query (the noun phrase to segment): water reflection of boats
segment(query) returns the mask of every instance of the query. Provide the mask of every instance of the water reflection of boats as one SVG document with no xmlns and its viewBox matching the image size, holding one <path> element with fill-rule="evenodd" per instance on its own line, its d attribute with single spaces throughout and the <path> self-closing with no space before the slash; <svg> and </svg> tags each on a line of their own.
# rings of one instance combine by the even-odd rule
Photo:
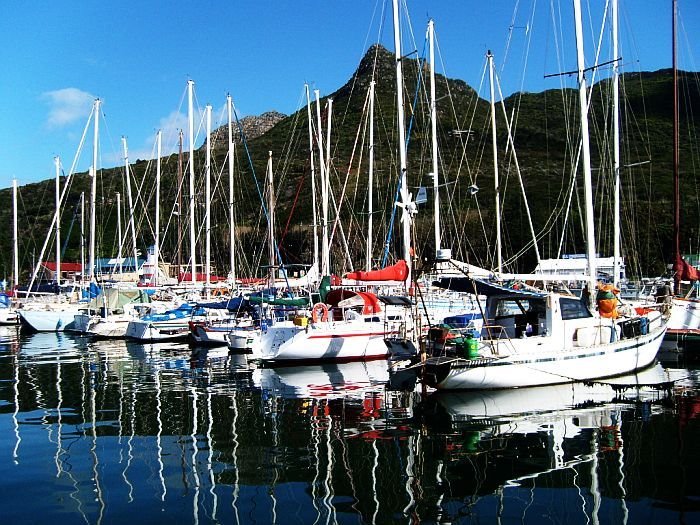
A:
<svg viewBox="0 0 700 525">
<path fill-rule="evenodd" d="M 190 353 L 147 352 L 139 345 L 96 342 L 73 354 L 56 351 L 52 360 L 27 348 L 3 356 L 6 440 L 15 483 L 23 480 L 24 492 L 37 502 L 35 512 L 51 512 L 56 494 L 65 494 L 66 508 L 87 523 L 115 522 L 138 507 L 144 521 L 159 523 L 165 515 L 175 520 L 243 522 L 282 523 L 281 517 L 303 508 L 300 523 L 343 521 L 349 511 L 364 523 L 385 521 L 382 516 L 415 517 L 425 522 L 464 521 L 465 512 L 491 517 L 502 497 L 504 516 L 522 512 L 522 502 L 532 496 L 532 512 L 539 509 L 558 517 L 572 515 L 572 498 L 581 497 L 590 515 L 592 497 L 609 506 L 627 504 L 637 513 L 641 501 L 660 501 L 647 470 L 666 472 L 661 482 L 665 501 L 672 502 L 675 494 L 693 494 L 679 486 L 677 470 L 663 470 L 666 462 L 685 462 L 693 469 L 697 407 L 689 397 L 684 411 L 686 452 L 667 447 L 678 434 L 677 421 L 654 402 L 666 393 L 639 384 L 640 398 L 651 402 L 635 403 L 634 389 L 614 393 L 613 402 L 569 399 L 546 405 L 554 387 L 463 395 L 437 393 L 428 397 L 442 410 L 426 425 L 412 416 L 418 393 L 389 391 L 386 387 L 386 363 L 375 362 L 256 370 L 244 357 L 200 353 L 193 368 Z M 8 500 L 10 521 L 19 522 L 27 506 Z M 689 395 L 699 380 L 693 375 L 684 387 Z M 659 369 L 671 379 L 675 372 Z"/>
<path fill-rule="evenodd" d="M 280 414 L 293 412 L 309 420 L 313 440 L 317 440 L 319 434 L 342 432 L 343 438 L 356 439 L 373 444 L 374 453 L 376 453 L 376 440 L 410 440 L 411 432 L 406 423 L 413 417 L 414 392 L 391 390 L 389 386 L 390 376 L 389 363 L 386 359 L 362 362 L 332 363 L 318 365 L 253 369 L 253 384 L 261 391 L 267 414 L 275 420 Z"/>
<path fill-rule="evenodd" d="M 412 487 L 398 482 L 404 475 L 412 476 L 414 465 L 412 432 L 407 423 L 412 413 L 413 393 L 388 391 L 389 363 L 385 360 L 253 369 L 254 383 L 261 393 L 261 404 L 265 417 L 261 428 L 267 428 L 272 438 L 272 449 L 282 451 L 284 462 L 277 455 L 273 464 L 274 473 L 269 481 L 268 492 L 275 501 L 290 490 L 289 476 L 308 474 L 308 484 L 303 494 L 296 493 L 295 508 L 304 508 L 304 523 L 337 523 L 349 503 L 361 513 L 368 523 L 374 523 L 383 511 L 394 515 L 401 512 L 406 500 L 413 500 Z"/>
<path fill-rule="evenodd" d="M 510 421 L 514 418 L 538 422 L 537 416 L 549 414 L 566 414 L 577 409 L 590 408 L 608 403 L 638 401 L 657 401 L 668 396 L 669 390 L 678 376 L 660 365 L 656 365 L 635 374 L 630 374 L 598 382 L 566 384 L 508 390 L 467 391 L 459 392 L 437 392 L 429 398 L 431 403 L 440 406 L 453 422 L 464 421 Z"/>
<path fill-rule="evenodd" d="M 382 391 L 389 379 L 389 368 L 386 360 L 373 360 L 375 361 L 339 363 L 305 366 L 296 366 L 273 368 L 260 368 L 255 370 L 253 375 L 254 382 L 264 390 L 274 393 L 283 397 L 329 398 L 338 397 L 356 397 L 366 391 Z"/>
<path fill-rule="evenodd" d="M 16 342 L 21 349 L 21 354 L 26 357 L 31 357 L 33 365 L 41 364 L 42 359 L 54 360 L 59 353 L 63 359 L 73 358 L 78 359 L 81 351 L 85 349 L 85 346 L 81 340 L 61 332 L 37 332 L 8 339 Z"/>
<path fill-rule="evenodd" d="M 228 347 L 216 347 L 196 346 L 191 348 L 191 354 L 190 352 L 191 359 L 199 363 L 205 364 L 214 360 L 227 360 L 232 354 Z M 241 357 L 238 361 L 247 363 L 247 355 L 241 355 Z"/>
<path fill-rule="evenodd" d="M 450 501 L 470 498 L 470 512 L 486 511 L 491 516 L 495 504 L 498 518 L 524 511 L 516 501 L 527 492 L 534 506 L 548 505 L 548 511 L 558 515 L 573 504 L 566 490 L 554 500 L 546 489 L 570 486 L 584 487 L 588 490 L 578 506 L 588 521 L 598 522 L 601 505 L 606 495 L 619 501 L 619 508 L 607 512 L 621 514 L 610 522 L 626 522 L 629 483 L 624 474 L 638 468 L 636 461 L 648 445 L 641 431 L 643 424 L 662 411 L 672 397 L 674 383 L 680 380 L 682 373 L 658 365 L 638 373 L 619 377 L 604 383 L 580 383 L 509 390 L 434 393 L 416 410 L 426 428 L 435 453 L 433 465 L 426 465 L 426 472 L 433 470 L 440 485 L 452 487 L 453 493 L 437 500 L 436 511 L 446 522 L 451 518 Z"/>
</svg>

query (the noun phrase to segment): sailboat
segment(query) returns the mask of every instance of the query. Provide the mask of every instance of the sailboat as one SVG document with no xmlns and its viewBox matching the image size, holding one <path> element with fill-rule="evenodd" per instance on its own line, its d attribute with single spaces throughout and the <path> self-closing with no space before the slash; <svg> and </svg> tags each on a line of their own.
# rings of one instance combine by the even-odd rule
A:
<svg viewBox="0 0 700 525">
<path fill-rule="evenodd" d="M 253 354 L 266 363 L 286 363 L 372 360 L 386 357 L 388 352 L 384 340 L 387 335 L 397 333 L 401 317 L 399 313 L 387 315 L 387 299 L 381 300 L 374 294 L 367 292 L 355 292 L 345 288 L 339 288 L 329 291 L 322 284 L 321 301 L 311 308 L 310 318 L 300 312 L 290 320 L 277 320 L 270 325 L 262 324 L 259 337 L 254 333 L 252 345 Z M 231 333 L 231 346 L 251 339 L 250 329 L 241 329 Z M 270 268 L 274 268 L 275 255 L 272 234 L 270 238 Z M 272 164 L 271 156 L 268 160 L 268 176 L 269 194 L 271 195 Z M 276 304 L 273 299 L 269 304 Z M 271 203 L 270 210 L 275 209 Z"/>
<path fill-rule="evenodd" d="M 100 338 L 124 338 L 130 321 L 137 318 L 140 314 L 153 311 L 156 307 L 151 301 L 150 296 L 142 289 L 105 288 L 85 306 L 85 310 L 74 317 L 74 322 L 71 331 L 84 335 Z"/>
<path fill-rule="evenodd" d="M 411 305 L 410 299 L 404 296 L 380 295 L 367 291 L 356 291 L 347 287 L 339 287 L 321 295 L 323 301 L 311 306 L 311 319 L 299 316 L 291 321 L 276 323 L 263 329 L 260 338 L 261 360 L 266 363 L 335 362 L 364 361 L 386 358 L 390 352 L 387 341 L 413 332 L 411 316 L 407 315 L 406 307 Z M 393 15 L 396 62 L 398 143 L 400 164 L 400 201 L 396 205 L 402 208 L 403 256 L 395 266 L 378 271 L 352 272 L 346 277 L 354 281 L 394 281 L 402 286 L 410 282 L 411 262 L 410 236 L 411 216 L 415 208 L 407 187 L 407 163 L 404 116 L 403 81 L 398 1 L 393 1 Z M 321 170 L 323 205 L 323 224 L 322 271 L 324 275 L 329 275 L 329 260 L 327 208 L 329 193 L 327 172 L 329 155 L 326 155 L 326 168 L 321 161 Z M 322 143 L 320 129 L 320 107 L 317 94 L 318 143 L 320 150 Z M 324 157 L 322 149 L 319 157 Z"/>
<path fill-rule="evenodd" d="M 673 47 L 673 162 L 674 198 L 674 258 L 673 265 L 675 288 L 675 295 L 670 298 L 672 304 L 670 318 L 668 322 L 667 339 L 676 341 L 700 337 L 700 299 L 684 297 L 680 294 L 680 286 L 682 281 L 688 281 L 692 283 L 700 280 L 700 273 L 682 258 L 680 244 L 680 186 L 679 163 L 679 115 L 677 55 L 676 46 L 677 0 L 673 0 Z M 669 293 L 662 293 L 661 295 L 668 297 Z"/>
<path fill-rule="evenodd" d="M 41 332 L 60 332 L 73 329 L 75 316 L 81 312 L 80 306 L 63 295 L 59 294 L 52 302 L 38 301 L 25 303 L 18 311 L 23 325 L 32 331 Z M 88 276 L 90 283 L 90 293 L 92 294 L 96 286 L 94 279 L 95 275 L 95 229 L 96 225 L 95 218 L 96 206 L 99 123 L 101 100 L 96 99 L 85 129 L 85 134 L 91 121 L 94 117 L 93 130 L 93 148 L 92 165 L 89 169 L 89 176 L 91 181 L 90 204 L 90 248 L 89 255 Z M 62 199 L 57 194 L 57 205 L 50 230 L 55 224 L 58 230 L 60 213 L 59 204 Z M 39 268 L 36 268 L 28 288 L 27 295 L 32 290 Z M 46 240 L 39 259 L 41 261 L 48 242 L 49 235 Z M 60 277 L 60 261 L 57 261 L 57 277 Z M 63 191 L 65 196 L 67 190 L 67 184 Z M 61 236 L 57 235 L 58 242 Z M 60 252 L 59 246 L 56 253 Z M 73 174 L 72 169 L 69 178 Z"/>
<path fill-rule="evenodd" d="M 621 316 L 616 310 L 609 313 L 594 310 L 589 298 L 579 298 L 550 291 L 535 291 L 515 290 L 478 279 L 464 277 L 440 279 L 439 283 L 445 288 L 487 296 L 482 340 L 476 348 L 470 347 L 467 352 L 437 355 L 429 358 L 422 365 L 424 383 L 441 390 L 492 389 L 558 384 L 621 375 L 646 368 L 654 361 L 666 331 L 666 320 L 658 310 L 644 309 L 641 315 L 635 313 L 629 317 Z M 582 34 L 580 0 L 574 1 L 578 66 L 579 104 L 581 128 L 586 220 L 586 239 L 589 291 L 597 288 L 590 152 L 587 113 L 588 109 Z"/>
<path fill-rule="evenodd" d="M 19 257 L 18 248 L 17 194 L 17 180 L 13 178 L 12 189 L 13 213 L 13 270 L 12 279 L 13 291 L 16 287 L 18 278 Z M 15 308 L 9 295 L 5 293 L 0 293 L 0 326 L 17 325 L 20 321 L 19 316 Z"/>
</svg>

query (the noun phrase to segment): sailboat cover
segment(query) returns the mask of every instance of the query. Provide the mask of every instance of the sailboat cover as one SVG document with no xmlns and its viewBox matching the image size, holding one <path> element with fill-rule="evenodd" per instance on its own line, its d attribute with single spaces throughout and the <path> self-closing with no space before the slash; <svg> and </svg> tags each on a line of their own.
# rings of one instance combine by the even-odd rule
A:
<svg viewBox="0 0 700 525">
<path fill-rule="evenodd" d="M 409 275 L 408 266 L 405 260 L 401 259 L 396 264 L 378 270 L 366 271 L 361 271 L 351 272 L 345 275 L 345 279 L 360 281 L 405 281 Z"/>
<path fill-rule="evenodd" d="M 700 276 L 698 270 L 684 260 L 680 254 L 677 254 L 675 260 L 673 268 L 675 274 L 679 280 L 692 281 L 696 281 L 700 280 Z"/>
</svg>

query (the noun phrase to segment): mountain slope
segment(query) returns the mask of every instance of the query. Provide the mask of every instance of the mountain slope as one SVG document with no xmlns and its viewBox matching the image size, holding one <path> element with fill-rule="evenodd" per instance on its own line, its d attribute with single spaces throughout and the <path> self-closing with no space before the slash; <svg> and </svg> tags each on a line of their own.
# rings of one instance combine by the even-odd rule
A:
<svg viewBox="0 0 700 525">
<path fill-rule="evenodd" d="M 336 225 L 333 244 L 334 271 L 343 272 L 350 268 L 344 262 L 346 249 L 357 265 L 364 259 L 367 212 L 367 92 L 372 78 L 376 81 L 374 219 L 373 255 L 379 264 L 401 252 L 398 236 L 400 212 L 391 224 L 398 177 L 396 145 L 396 101 L 393 54 L 380 46 L 372 46 L 346 84 L 320 102 L 325 141 L 328 99 L 333 99 L 331 146 L 331 185 L 339 207 L 340 227 Z M 668 69 L 657 72 L 623 76 L 623 164 L 636 166 L 623 168 L 624 243 L 630 274 L 661 274 L 671 246 L 672 83 Z M 263 208 L 266 164 L 272 151 L 277 203 L 276 234 L 284 262 L 311 262 L 312 201 L 307 112 L 305 107 L 287 117 L 277 114 L 262 115 L 265 131 L 257 136 L 247 127 L 236 142 L 235 214 L 239 229 L 237 250 L 248 266 L 238 271 L 252 274 L 265 259 L 266 220 Z M 492 266 L 495 216 L 489 104 L 463 81 L 437 75 L 442 225 L 442 246 L 452 248 L 455 257 L 486 266 Z M 570 206 L 567 195 L 578 149 L 577 93 L 573 90 L 550 90 L 540 93 L 516 93 L 504 101 L 508 113 L 516 111 L 512 126 L 518 163 L 543 257 L 556 257 L 563 236 L 562 252 L 582 252 L 580 181 Z M 414 244 L 418 254 L 425 257 L 433 252 L 432 187 L 426 63 L 404 58 L 409 190 L 415 195 L 419 186 L 428 186 L 429 203 L 421 206 L 416 221 Z M 611 254 L 610 98 L 608 80 L 592 86 L 591 125 L 599 253 Z M 682 239 L 697 247 L 699 211 L 695 170 L 700 101 L 697 75 L 684 72 L 681 117 L 684 220 Z M 507 127 L 499 107 L 497 111 L 500 186 L 503 202 L 504 252 L 509 259 L 527 245 L 531 236 L 511 148 L 507 148 Z M 162 229 L 164 257 L 174 262 L 179 250 L 185 260 L 189 245 L 186 222 L 176 225 L 188 218 L 187 155 L 183 156 L 184 175 L 178 179 L 178 154 L 163 158 Z M 219 269 L 228 269 L 227 129 L 221 127 L 212 135 L 214 191 L 212 209 L 214 261 Z M 20 188 L 24 204 L 21 232 L 24 272 L 38 253 L 52 216 L 51 204 L 39 205 L 53 190 L 53 180 Z M 98 246 L 103 257 L 116 254 L 116 216 L 114 191 L 122 191 L 123 168 L 102 170 Z M 140 251 L 152 242 L 154 165 L 139 160 L 130 167 L 141 188 L 139 203 L 146 206 L 150 220 L 138 213 Z M 86 174 L 76 175 L 62 223 L 65 238 L 73 221 L 65 258 L 75 261 L 79 253 L 75 206 L 89 182 Z M 196 200 L 203 203 L 205 151 L 195 151 Z M 513 270 L 532 270 L 536 261 L 531 248 L 509 265 Z M 10 268 L 11 228 L 0 231 L 4 266 Z M 11 225 L 10 192 L 0 192 L 0 219 Z M 182 214 L 172 214 L 181 187 Z M 203 222 L 203 206 L 197 205 L 198 222 Z M 312 105 L 312 125 L 316 126 L 316 107 Z M 331 203 L 330 221 L 337 216 Z M 315 167 L 318 178 L 320 164 L 316 156 Z"/>
</svg>

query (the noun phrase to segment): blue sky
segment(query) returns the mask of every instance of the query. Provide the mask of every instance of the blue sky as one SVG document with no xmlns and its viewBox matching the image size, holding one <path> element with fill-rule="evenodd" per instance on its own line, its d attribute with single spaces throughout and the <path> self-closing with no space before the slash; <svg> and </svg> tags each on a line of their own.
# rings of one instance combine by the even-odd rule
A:
<svg viewBox="0 0 700 525">
<path fill-rule="evenodd" d="M 105 119 L 101 125 L 101 168 L 122 164 L 121 136 L 127 136 L 130 160 L 151 158 L 156 130 L 164 129 L 164 152 L 176 149 L 175 129 L 186 128 L 186 80 L 195 80 L 196 106 L 213 105 L 214 126 L 224 123 L 225 94 L 231 93 L 240 117 L 275 110 L 288 114 L 301 107 L 304 82 L 326 96 L 348 80 L 369 45 L 378 41 L 393 50 L 390 0 L 227 1 L 163 2 L 144 1 L 139 3 L 62 0 L 54 1 L 3 3 L 0 16 L 1 66 L 0 95 L 3 101 L 0 119 L 0 187 L 9 187 L 14 176 L 21 185 L 54 177 L 54 156 L 60 156 L 65 170 L 69 169 L 95 97 L 102 99 Z M 486 49 L 493 49 L 504 92 L 535 91 L 557 87 L 567 79 L 543 79 L 545 74 L 575 69 L 571 0 L 404 0 L 409 16 L 404 15 L 404 52 L 422 50 L 427 19 L 434 18 L 439 51 L 438 72 L 464 80 L 477 89 L 480 85 Z M 654 70 L 671 66 L 671 0 L 619 0 L 623 71 Z M 697 71 L 700 24 L 700 1 L 679 0 L 679 67 Z M 583 0 L 589 63 L 593 63 L 593 53 L 605 0 Z M 557 62 L 552 7 L 561 13 L 562 58 Z M 91 160 L 90 145 L 81 156 L 78 171 L 86 170 Z"/>
</svg>

